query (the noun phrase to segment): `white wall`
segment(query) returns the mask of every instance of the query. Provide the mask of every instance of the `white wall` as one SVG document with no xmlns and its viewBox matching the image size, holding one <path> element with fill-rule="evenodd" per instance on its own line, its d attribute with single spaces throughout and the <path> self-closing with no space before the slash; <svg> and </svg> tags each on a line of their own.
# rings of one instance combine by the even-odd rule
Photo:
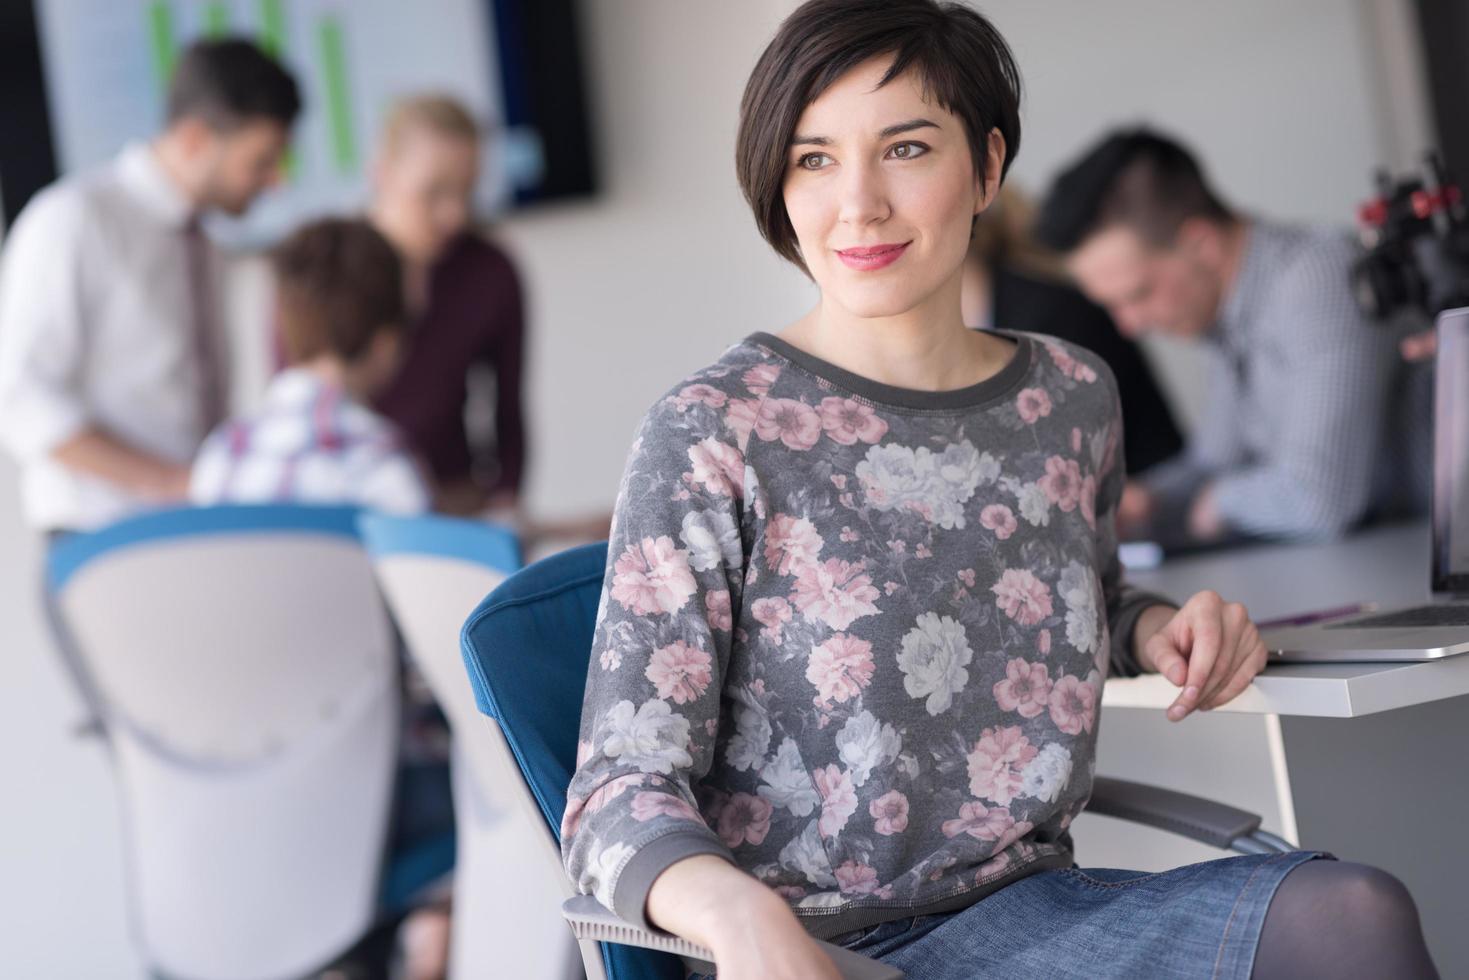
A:
<svg viewBox="0 0 1469 980">
<path fill-rule="evenodd" d="M 542 514 L 610 505 L 632 430 L 648 404 L 683 374 L 715 358 L 723 346 L 754 330 L 778 328 L 801 313 L 814 295 L 799 274 L 777 262 L 760 241 L 734 183 L 732 157 L 735 114 L 746 74 L 792 0 L 589 0 L 584 6 L 594 117 L 601 145 L 605 192 L 595 202 L 565 205 L 509 220 L 501 232 L 519 260 L 530 290 L 532 326 L 530 498 Z M 1199 147 L 1224 191 L 1239 204 L 1275 215 L 1347 222 L 1369 186 L 1367 172 L 1381 158 L 1401 165 L 1411 158 L 1389 140 L 1418 140 L 1426 131 L 1412 37 L 1403 27 L 1407 0 L 1238 0 L 1231 4 L 1173 3 L 1162 0 L 996 0 L 982 5 L 1013 43 L 1028 85 L 1024 140 L 1014 179 L 1034 189 L 1107 124 L 1147 119 L 1174 129 Z M 98 747 L 68 738 L 63 728 L 75 714 L 45 640 L 35 596 L 39 550 L 20 524 L 11 463 L 0 456 L 0 779 L 8 789 L 0 829 L 0 949 L 9 975 L 43 978 L 140 976 L 136 957 L 127 944 L 115 804 Z M 1189 385 L 1187 363 L 1169 363 L 1171 377 Z"/>
</svg>

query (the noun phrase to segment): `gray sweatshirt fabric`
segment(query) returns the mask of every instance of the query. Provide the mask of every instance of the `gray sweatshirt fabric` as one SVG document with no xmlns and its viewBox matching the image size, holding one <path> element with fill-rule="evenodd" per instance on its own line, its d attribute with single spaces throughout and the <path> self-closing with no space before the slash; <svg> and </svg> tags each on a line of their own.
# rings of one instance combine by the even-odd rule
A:
<svg viewBox="0 0 1469 980">
<path fill-rule="evenodd" d="M 962 908 L 1020 876 L 1073 863 L 1067 828 L 1090 796 L 1102 683 L 1107 673 L 1137 673 L 1129 646 L 1137 615 L 1162 600 L 1125 586 L 1117 561 L 1113 514 L 1123 486 L 1119 400 L 1101 358 L 1051 338 L 996 332 L 1016 343 L 1011 361 L 994 378 L 964 389 L 936 394 L 891 387 L 843 371 L 769 335 L 756 333 L 674 388 L 649 411 L 633 445 L 619 495 L 562 836 L 566 869 L 578 888 L 640 925 L 651 882 L 671 864 L 700 853 L 728 859 L 783 895 L 810 933 L 825 938 L 890 919 Z"/>
</svg>

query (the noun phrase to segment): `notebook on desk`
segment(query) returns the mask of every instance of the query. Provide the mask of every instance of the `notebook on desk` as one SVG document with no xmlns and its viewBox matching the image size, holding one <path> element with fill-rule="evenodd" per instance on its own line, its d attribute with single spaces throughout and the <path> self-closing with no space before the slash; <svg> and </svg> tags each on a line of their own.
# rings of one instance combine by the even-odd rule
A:
<svg viewBox="0 0 1469 980">
<path fill-rule="evenodd" d="M 1262 630 L 1262 637 L 1275 662 L 1424 661 L 1469 652 L 1469 307 L 1442 312 L 1437 319 L 1438 349 L 1435 372 L 1432 533 L 1430 579 L 1433 598 L 1426 604 L 1330 616 L 1308 613 L 1287 624 Z"/>
</svg>

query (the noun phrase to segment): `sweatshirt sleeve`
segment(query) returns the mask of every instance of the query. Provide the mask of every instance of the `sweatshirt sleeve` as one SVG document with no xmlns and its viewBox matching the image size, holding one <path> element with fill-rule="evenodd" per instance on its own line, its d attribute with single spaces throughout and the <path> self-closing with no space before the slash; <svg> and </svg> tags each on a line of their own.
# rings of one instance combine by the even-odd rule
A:
<svg viewBox="0 0 1469 980">
<path fill-rule="evenodd" d="M 740 597 L 745 551 L 741 527 L 745 466 L 740 440 L 724 430 L 721 414 L 700 400 L 672 396 L 650 410 L 633 446 L 619 491 L 582 712 L 577 768 L 570 785 L 562 835 L 564 865 L 579 892 L 591 894 L 628 921 L 646 926 L 643 907 L 654 879 L 670 865 L 696 854 L 714 854 L 733 861 L 731 851 L 700 815 L 692 787 L 711 770 L 721 707 L 721 694 Z"/>
<path fill-rule="evenodd" d="M 1129 585 L 1125 580 L 1118 552 L 1116 513 L 1126 481 L 1123 453 L 1123 425 L 1119 399 L 1113 398 L 1111 423 L 1098 484 L 1096 507 L 1096 523 L 1097 549 L 1110 636 L 1110 672 L 1112 676 L 1135 676 L 1143 672 L 1133 653 L 1133 634 L 1139 617 L 1144 610 L 1155 605 L 1175 606 L 1174 601 Z"/>
</svg>

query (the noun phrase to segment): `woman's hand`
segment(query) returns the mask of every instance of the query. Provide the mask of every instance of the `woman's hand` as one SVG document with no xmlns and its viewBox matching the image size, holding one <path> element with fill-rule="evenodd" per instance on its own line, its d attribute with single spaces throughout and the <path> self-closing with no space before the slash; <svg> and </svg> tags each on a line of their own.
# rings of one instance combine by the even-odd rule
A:
<svg viewBox="0 0 1469 980">
<path fill-rule="evenodd" d="M 719 857 L 702 855 L 681 860 L 659 875 L 649 892 L 646 911 L 650 923 L 712 950 L 720 980 L 840 980 L 840 975 L 831 961 L 799 923 L 787 904 L 771 889 Z"/>
<path fill-rule="evenodd" d="M 1267 651 L 1243 604 L 1226 602 L 1216 592 L 1206 591 L 1195 594 L 1178 611 L 1161 605 L 1144 610 L 1134 634 L 1134 647 L 1142 669 L 1159 672 L 1182 691 L 1166 713 L 1171 721 L 1180 720 L 1196 709 L 1208 710 L 1232 700 L 1247 687 L 1267 662 Z"/>
</svg>

